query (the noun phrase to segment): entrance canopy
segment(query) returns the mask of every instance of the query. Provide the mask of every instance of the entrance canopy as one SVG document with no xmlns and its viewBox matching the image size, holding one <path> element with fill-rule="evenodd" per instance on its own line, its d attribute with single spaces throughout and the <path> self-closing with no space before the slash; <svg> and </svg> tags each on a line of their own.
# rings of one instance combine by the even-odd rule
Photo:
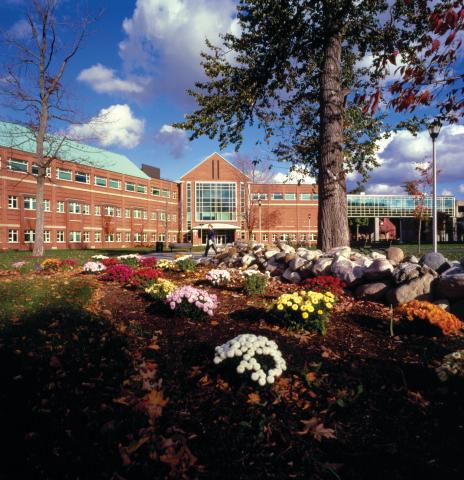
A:
<svg viewBox="0 0 464 480">
<path fill-rule="evenodd" d="M 231 230 L 235 230 L 239 228 L 238 226 L 224 223 L 211 223 L 214 229 L 219 230 L 219 229 L 224 230 L 230 229 Z M 209 223 L 204 223 L 204 224 L 193 227 L 192 230 L 200 230 L 204 229 L 204 230 L 208 228 Z"/>
</svg>

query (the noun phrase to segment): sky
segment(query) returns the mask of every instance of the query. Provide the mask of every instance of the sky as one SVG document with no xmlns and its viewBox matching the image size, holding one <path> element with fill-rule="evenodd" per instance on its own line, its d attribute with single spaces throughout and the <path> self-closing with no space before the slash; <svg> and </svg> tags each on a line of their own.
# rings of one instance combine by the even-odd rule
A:
<svg viewBox="0 0 464 480">
<path fill-rule="evenodd" d="M 217 141 L 204 137 L 190 142 L 186 132 L 173 128 L 172 124 L 180 121 L 195 108 L 194 101 L 185 91 L 204 77 L 200 63 L 200 52 L 205 50 L 205 37 L 217 44 L 219 34 L 227 32 L 238 33 L 239 29 L 235 16 L 235 0 L 101 0 L 88 3 L 103 6 L 103 14 L 92 28 L 92 33 L 67 68 L 63 82 L 71 95 L 71 102 L 78 106 L 82 124 L 65 127 L 74 137 L 84 139 L 92 138 L 92 142 L 103 148 L 124 154 L 139 166 L 144 163 L 161 167 L 162 177 L 177 180 L 197 163 L 215 151 L 232 161 L 236 155 L 233 145 L 221 152 Z M 370 180 L 365 187 L 366 193 L 392 194 L 403 193 L 402 183 L 415 175 L 415 166 L 431 160 L 432 145 L 428 132 L 421 132 L 415 137 L 404 130 L 379 143 L 378 159 L 381 165 L 372 172 Z M 438 193 L 464 199 L 464 165 L 462 153 L 464 142 L 464 125 L 443 126 L 437 141 L 437 158 L 440 171 Z M 24 10 L 29 0 L 0 0 L 0 28 L 19 38 L 25 35 Z M 270 148 L 260 143 L 263 134 L 255 128 L 247 128 L 239 154 L 255 158 L 270 158 Z M 288 177 L 288 166 L 278 162 L 272 162 L 276 181 L 294 181 L 294 177 Z M 72 16 L 75 12 L 75 1 L 62 0 L 59 14 Z M 348 188 L 355 186 L 356 176 L 348 176 Z"/>
</svg>

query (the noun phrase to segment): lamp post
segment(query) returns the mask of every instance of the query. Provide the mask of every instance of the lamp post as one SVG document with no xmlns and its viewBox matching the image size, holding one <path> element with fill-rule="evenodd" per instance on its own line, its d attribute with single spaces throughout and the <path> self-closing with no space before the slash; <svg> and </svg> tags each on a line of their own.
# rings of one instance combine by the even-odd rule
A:
<svg viewBox="0 0 464 480">
<path fill-rule="evenodd" d="M 262 201 L 260 196 L 258 200 L 259 212 L 259 238 L 260 244 L 262 241 L 262 218 L 261 213 Z"/>
<path fill-rule="evenodd" d="M 308 238 L 309 248 L 311 248 L 311 243 L 312 239 L 311 234 L 311 213 L 309 213 L 308 216 L 308 231 L 309 229 Z"/>
<path fill-rule="evenodd" d="M 432 188 L 432 220 L 433 242 L 433 252 L 437 252 L 437 193 L 436 195 L 437 187 L 437 179 L 436 156 L 436 140 L 440 132 L 441 124 L 439 120 L 436 120 L 430 124 L 429 123 L 428 129 L 432 142 L 433 147 L 432 166 L 433 183 Z"/>
</svg>

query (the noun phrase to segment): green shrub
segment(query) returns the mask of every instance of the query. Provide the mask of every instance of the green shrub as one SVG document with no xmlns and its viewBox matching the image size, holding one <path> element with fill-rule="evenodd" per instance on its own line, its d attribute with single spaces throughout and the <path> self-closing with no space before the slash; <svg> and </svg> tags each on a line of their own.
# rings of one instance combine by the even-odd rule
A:
<svg viewBox="0 0 464 480">
<path fill-rule="evenodd" d="M 268 284 L 268 276 L 259 272 L 254 273 L 244 272 L 244 292 L 247 296 L 260 295 L 264 294 L 266 292 Z"/>
<path fill-rule="evenodd" d="M 176 260 L 176 264 L 179 271 L 184 272 L 190 272 L 195 270 L 196 266 L 196 261 L 190 256 L 189 256 L 185 258 L 180 258 Z"/>
</svg>

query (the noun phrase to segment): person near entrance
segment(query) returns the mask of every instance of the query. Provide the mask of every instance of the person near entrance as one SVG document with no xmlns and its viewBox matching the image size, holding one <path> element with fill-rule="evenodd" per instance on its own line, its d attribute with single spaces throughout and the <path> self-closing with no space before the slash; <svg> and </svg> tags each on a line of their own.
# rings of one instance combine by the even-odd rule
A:
<svg viewBox="0 0 464 480">
<path fill-rule="evenodd" d="M 210 248 L 214 248 L 213 249 L 216 255 L 217 254 L 216 241 L 216 235 L 214 230 L 212 224 L 209 224 L 206 236 L 207 236 L 206 241 L 206 246 L 204 256 L 206 257 L 208 254 Z"/>
</svg>

